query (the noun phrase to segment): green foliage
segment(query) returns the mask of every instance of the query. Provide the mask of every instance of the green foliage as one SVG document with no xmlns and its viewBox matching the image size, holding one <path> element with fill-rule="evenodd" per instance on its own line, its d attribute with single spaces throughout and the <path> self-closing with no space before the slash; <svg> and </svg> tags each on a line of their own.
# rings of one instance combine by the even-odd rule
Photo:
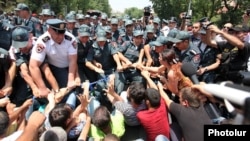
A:
<svg viewBox="0 0 250 141">
<path fill-rule="evenodd" d="M 126 14 L 130 16 L 132 18 L 136 18 L 137 19 L 142 17 L 143 15 L 143 10 L 141 9 L 135 8 L 137 7 L 131 7 L 133 8 L 129 8 L 125 9 L 124 14 Z"/>
<path fill-rule="evenodd" d="M 44 6 L 44 4 L 48 4 L 53 11 L 57 14 L 65 14 L 65 12 L 75 11 L 82 10 L 84 14 L 85 13 L 89 10 L 98 10 L 107 13 L 110 17 L 111 12 L 111 8 L 109 4 L 109 0 L 0 0 L 1 7 L 6 11 L 7 10 L 11 11 L 14 10 L 14 9 L 18 3 L 22 2 L 27 4 L 30 8 L 32 12 L 40 13 L 42 10 L 42 6 Z M 3 4 L 1 4 L 2 1 Z"/>
<path fill-rule="evenodd" d="M 197 21 L 203 17 L 207 17 L 216 23 L 216 24 L 221 25 L 227 22 L 230 22 L 234 24 L 238 24 L 242 22 L 242 16 L 244 12 L 249 6 L 250 9 L 250 1 L 248 0 L 235 0 L 236 4 L 236 5 L 232 7 L 230 2 L 234 1 L 232 0 L 191 0 L 192 2 L 191 8 L 192 10 L 192 22 Z M 174 16 L 178 18 L 179 18 L 179 14 L 188 10 L 188 8 L 189 0 L 149 0 L 153 3 L 153 7 L 155 12 L 160 18 L 169 19 L 169 17 Z M 229 10 L 225 13 L 221 12 L 222 8 L 222 7 L 227 7 L 225 8 Z"/>
</svg>

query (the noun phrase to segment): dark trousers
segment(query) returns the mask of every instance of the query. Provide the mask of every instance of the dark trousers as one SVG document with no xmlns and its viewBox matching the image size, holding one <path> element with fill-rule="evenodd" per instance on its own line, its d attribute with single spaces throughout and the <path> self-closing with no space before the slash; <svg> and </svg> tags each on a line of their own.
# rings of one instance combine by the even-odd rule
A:
<svg viewBox="0 0 250 141">
<path fill-rule="evenodd" d="M 124 91 L 125 86 L 127 83 L 136 82 L 140 82 L 144 84 L 145 86 L 145 81 L 144 77 L 140 74 L 140 71 L 136 70 L 132 71 L 128 70 L 130 71 L 118 72 L 115 74 L 115 89 L 118 94 L 121 94 L 122 91 Z"/>
</svg>

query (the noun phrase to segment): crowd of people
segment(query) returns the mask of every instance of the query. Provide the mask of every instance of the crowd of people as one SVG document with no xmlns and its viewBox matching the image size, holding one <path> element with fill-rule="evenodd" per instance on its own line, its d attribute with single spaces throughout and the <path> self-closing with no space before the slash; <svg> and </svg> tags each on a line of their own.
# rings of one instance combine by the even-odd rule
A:
<svg viewBox="0 0 250 141">
<path fill-rule="evenodd" d="M 204 125 L 215 124 L 221 124 L 226 120 L 231 118 L 230 113 L 223 108 L 223 104 L 202 88 L 205 84 L 229 81 L 238 84 L 250 85 L 250 75 L 248 61 L 250 54 L 250 30 L 248 24 L 250 17 L 246 12 L 243 16 L 243 24 L 235 26 L 230 23 L 225 23 L 221 29 L 206 18 L 191 23 L 190 19 L 185 19 L 182 14 L 178 17 L 181 23 L 177 22 L 177 17 L 171 17 L 167 20 L 155 16 L 136 19 L 127 15 L 122 19 L 114 16 L 110 17 L 104 13 L 97 15 L 82 14 L 72 11 L 64 16 L 55 16 L 51 9 L 45 9 L 36 17 L 30 13 L 30 9 L 25 3 L 19 3 L 15 9 L 16 16 L 10 17 L 2 16 L 1 25 L 4 30 L 11 28 L 11 45 L 7 47 L 0 47 L 0 140 L 5 141 L 39 140 L 44 141 L 82 141 L 89 140 L 118 141 L 122 140 L 169 141 L 204 141 Z M 182 70 L 185 63 L 189 63 L 194 70 L 199 82 L 192 79 Z M 213 117 L 208 112 L 206 106 L 210 102 L 217 110 L 219 117 Z M 137 129 L 130 135 L 126 135 L 131 128 Z M 133 139 L 127 136 L 137 135 Z M 145 134 L 139 134 L 141 130 Z"/>
</svg>

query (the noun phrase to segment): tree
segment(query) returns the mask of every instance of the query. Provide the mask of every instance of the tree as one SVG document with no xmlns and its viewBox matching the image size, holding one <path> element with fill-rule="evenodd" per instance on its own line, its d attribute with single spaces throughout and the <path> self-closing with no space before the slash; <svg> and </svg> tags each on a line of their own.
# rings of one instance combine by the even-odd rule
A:
<svg viewBox="0 0 250 141">
<path fill-rule="evenodd" d="M 132 18 L 136 18 L 137 19 L 143 16 L 143 10 L 141 9 L 135 8 L 137 7 L 131 7 L 133 8 L 129 8 L 125 9 L 124 14 L 126 14 L 132 17 Z"/>
<path fill-rule="evenodd" d="M 75 11 L 82 10 L 84 14 L 85 13 L 90 9 L 92 9 L 99 10 L 108 14 L 109 16 L 111 12 L 111 8 L 108 0 L 67 0 L 12 0 L 13 1 L 15 2 L 14 6 L 10 8 L 13 10 L 15 6 L 16 8 L 16 3 L 20 3 L 21 2 L 25 3 L 30 7 L 31 11 L 38 13 L 43 10 L 42 9 L 44 4 L 48 4 L 51 9 L 57 14 L 64 14 L 66 9 L 66 11 L 67 13 L 71 11 Z M 0 4 L 2 1 L 3 3 L 7 2 L 7 0 L 0 0 Z M 6 10 L 7 6 L 3 6 L 3 9 Z M 12 1 L 10 0 L 8 0 L 8 2 Z"/>
<path fill-rule="evenodd" d="M 216 23 L 216 24 L 221 25 L 225 23 L 226 22 L 230 22 L 234 24 L 238 24 L 242 22 L 241 17 L 246 9 L 250 6 L 250 1 L 248 0 L 195 0 L 191 0 L 192 2 L 191 8 L 192 10 L 192 21 L 197 21 L 201 18 L 203 17 L 207 17 Z M 153 4 L 153 5 L 154 10 L 160 18 L 168 19 L 168 18 L 172 16 L 179 17 L 180 13 L 188 10 L 188 8 L 189 0 L 150 0 Z"/>
</svg>

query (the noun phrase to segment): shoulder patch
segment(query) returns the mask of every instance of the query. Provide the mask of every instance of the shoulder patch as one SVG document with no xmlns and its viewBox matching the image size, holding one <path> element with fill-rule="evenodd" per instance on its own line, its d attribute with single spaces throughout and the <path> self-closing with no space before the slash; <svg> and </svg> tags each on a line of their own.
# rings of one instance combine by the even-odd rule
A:
<svg viewBox="0 0 250 141">
<path fill-rule="evenodd" d="M 195 54 L 197 55 L 194 55 L 193 59 L 192 59 L 195 64 L 199 63 L 200 61 L 200 54 Z"/>
<path fill-rule="evenodd" d="M 39 53 L 43 52 L 43 51 L 45 47 L 41 44 L 37 44 L 36 48 L 36 52 Z"/>
<path fill-rule="evenodd" d="M 49 39 L 50 41 L 50 37 L 48 36 L 44 36 L 46 37 L 42 38 L 42 40 L 45 44 Z"/>
<path fill-rule="evenodd" d="M 72 46 L 75 48 L 73 49 L 77 49 L 77 41 L 73 41 L 72 44 Z"/>
<path fill-rule="evenodd" d="M 67 35 L 65 35 L 65 39 L 71 41 L 72 39 L 73 38 Z"/>
<path fill-rule="evenodd" d="M 113 41 L 112 40 L 111 45 L 116 48 L 117 47 L 118 47 L 117 43 Z"/>
</svg>

